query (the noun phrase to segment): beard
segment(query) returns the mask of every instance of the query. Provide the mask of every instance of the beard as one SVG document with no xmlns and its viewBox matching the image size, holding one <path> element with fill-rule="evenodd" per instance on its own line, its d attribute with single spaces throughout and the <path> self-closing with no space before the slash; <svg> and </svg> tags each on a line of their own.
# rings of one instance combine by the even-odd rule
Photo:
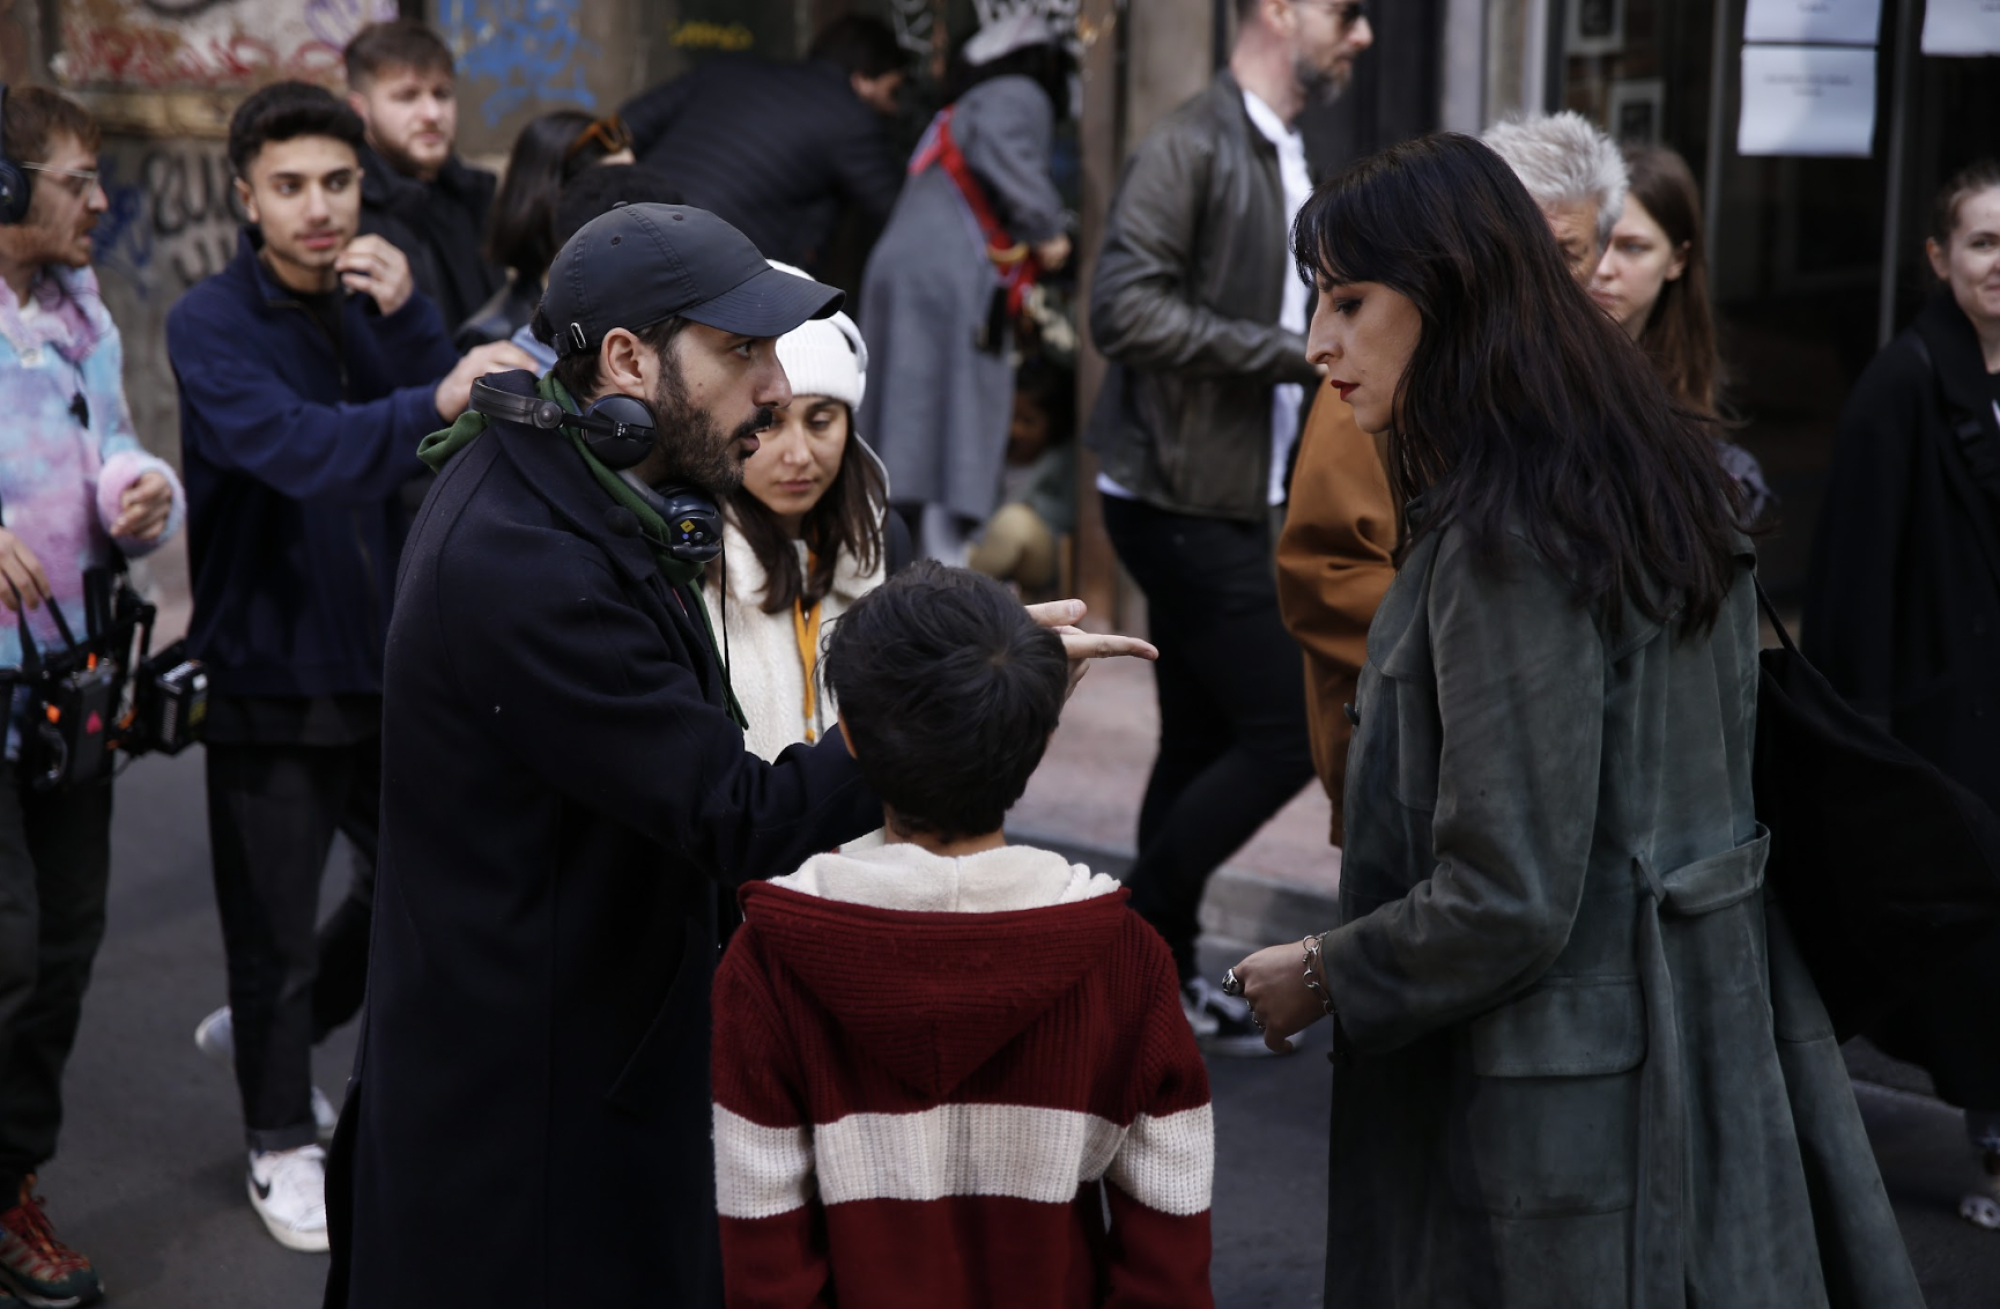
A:
<svg viewBox="0 0 2000 1309">
<path fill-rule="evenodd" d="M 1304 53 L 1300 52 L 1293 55 L 1294 77 L 1307 105 L 1324 107 L 1337 101 L 1347 88 L 1351 75 L 1351 63 L 1330 68 L 1316 66 Z"/>
<path fill-rule="evenodd" d="M 694 487 L 718 497 L 740 488 L 744 479 L 743 466 L 751 452 L 744 448 L 747 439 L 776 424 L 776 413 L 768 407 L 759 409 L 727 431 L 711 412 L 691 401 L 681 375 L 679 361 L 667 352 L 652 404 L 659 426 L 654 440 L 665 464 L 660 484 Z"/>
</svg>

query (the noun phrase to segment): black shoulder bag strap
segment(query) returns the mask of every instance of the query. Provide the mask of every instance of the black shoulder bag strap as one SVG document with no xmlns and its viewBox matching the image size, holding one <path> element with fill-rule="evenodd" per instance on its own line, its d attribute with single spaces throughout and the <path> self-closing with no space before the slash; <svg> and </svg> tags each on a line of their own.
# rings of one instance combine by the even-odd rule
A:
<svg viewBox="0 0 2000 1309">
<path fill-rule="evenodd" d="M 2000 441 L 1990 437 L 1980 416 L 1959 408 L 1943 390 L 1941 377 L 1927 344 L 1919 333 L 1913 337 L 1916 350 L 1934 379 L 1938 380 L 1943 407 L 1957 447 L 1976 483 L 2000 504 Z"/>
<path fill-rule="evenodd" d="M 1989 437 L 1981 417 L 1955 405 L 1943 385 L 1943 380 L 1928 346 L 1920 332 L 1911 334 L 1915 348 L 1937 386 L 1940 402 L 1953 439 L 1947 444 L 1958 452 L 1974 485 L 1962 489 L 1952 478 L 1945 479 L 1969 499 L 1965 507 L 1971 520 L 1970 527 L 1995 578 L 2000 579 L 2000 506 L 2000 439 Z M 1983 492 L 1990 513 L 1980 514 L 1979 494 Z"/>
</svg>

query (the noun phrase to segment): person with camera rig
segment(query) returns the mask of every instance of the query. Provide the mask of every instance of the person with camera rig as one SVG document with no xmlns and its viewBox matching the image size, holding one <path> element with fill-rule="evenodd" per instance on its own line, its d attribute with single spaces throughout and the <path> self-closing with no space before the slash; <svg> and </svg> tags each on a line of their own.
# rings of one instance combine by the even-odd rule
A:
<svg viewBox="0 0 2000 1309">
<path fill-rule="evenodd" d="M 111 791 L 107 767 L 67 776 L 50 743 L 70 738 L 106 759 L 116 709 L 108 706 L 72 725 L 48 721 L 42 656 L 65 653 L 87 630 L 86 573 L 98 576 L 156 548 L 177 530 L 183 516 L 181 488 L 170 466 L 140 449 L 122 386 L 122 344 L 90 269 L 92 229 L 109 204 L 96 172 L 100 127 L 83 108 L 48 89 L 31 87 L 0 95 L 0 409 L 9 419 L 0 429 L 0 684 L 9 692 L 4 765 L 0 765 L 0 1306 L 86 1303 L 102 1294 L 91 1261 L 59 1239 L 33 1191 L 35 1173 L 54 1155 L 62 1110 L 60 1081 L 77 1032 L 84 992 L 104 928 L 110 853 Z"/>
<path fill-rule="evenodd" d="M 235 1070 L 249 1145 L 247 1197 L 273 1237 L 292 1250 L 325 1250 L 322 1132 L 331 1132 L 332 1109 L 310 1083 L 311 1046 L 357 1013 L 365 987 L 380 775 L 381 658 L 406 520 L 400 488 L 425 471 L 415 455 L 422 436 L 461 413 L 476 375 L 532 363 L 517 346 L 495 342 L 458 358 L 435 306 L 415 290 L 408 258 L 380 236 L 360 234 L 363 126 L 354 112 L 325 89 L 292 80 L 251 94 L 233 114 L 227 143 L 238 195 L 251 221 L 230 265 L 185 293 L 166 319 L 167 348 L 180 387 L 180 420 L 189 498 L 193 607 L 188 642 L 213 681 L 205 758 L 210 842 L 231 1002 L 200 1022 L 197 1047 Z M 317 925 L 320 881 L 337 829 L 357 852 L 350 895 L 322 927 Z"/>
</svg>

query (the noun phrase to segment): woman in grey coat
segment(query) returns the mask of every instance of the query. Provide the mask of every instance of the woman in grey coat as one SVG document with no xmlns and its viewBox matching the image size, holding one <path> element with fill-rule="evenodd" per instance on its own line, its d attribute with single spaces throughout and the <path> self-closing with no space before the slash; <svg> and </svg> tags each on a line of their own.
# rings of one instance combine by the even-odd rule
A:
<svg viewBox="0 0 2000 1309">
<path fill-rule="evenodd" d="M 1469 138 L 1435 135 L 1361 162 L 1320 191 L 1299 218 L 1295 253 L 1319 284 L 1308 348 L 1368 431 L 1387 434 L 1391 478 L 1412 495 L 1401 567 L 1372 624 L 1349 760 L 1339 926 L 1256 954 L 1231 971 L 1274 1047 L 1326 1012 L 1336 1021 L 1326 1303 L 1386 1309 L 1606 1309 L 1918 1308 L 1922 1303 L 1824 1010 L 1763 884 L 1767 842 L 1750 797 L 1758 643 L 1751 550 L 1705 424 L 1671 402 L 1644 357 L 1575 285 L 1528 194 L 1495 155 Z"/>
<path fill-rule="evenodd" d="M 861 296 L 863 334 L 875 367 L 860 418 L 886 465 L 895 504 L 920 518 L 920 552 L 952 564 L 964 564 L 967 540 L 998 506 L 1014 385 L 1013 324 L 992 310 L 1000 280 L 972 206 L 942 160 L 933 158 L 911 177 L 866 265 Z M 1044 17 L 1025 15 L 976 36 L 963 51 L 972 85 L 951 104 L 948 129 L 979 192 L 1025 256 L 1052 270 L 1069 254 L 1062 201 L 1049 172 L 1056 115 L 1052 93 L 1066 93 L 1066 64 Z M 940 127 L 935 123 L 916 159 L 930 156 Z"/>
</svg>

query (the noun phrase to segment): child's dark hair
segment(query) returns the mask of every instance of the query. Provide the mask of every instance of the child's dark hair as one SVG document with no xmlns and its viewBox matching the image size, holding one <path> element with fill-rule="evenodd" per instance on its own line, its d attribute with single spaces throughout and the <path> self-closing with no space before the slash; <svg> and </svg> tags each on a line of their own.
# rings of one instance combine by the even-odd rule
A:
<svg viewBox="0 0 2000 1309">
<path fill-rule="evenodd" d="M 1008 589 L 981 574 L 920 559 L 858 601 L 834 624 L 824 662 L 825 676 L 848 730 L 862 773 L 893 814 L 895 830 L 904 837 L 922 834 L 949 841 L 998 831 L 1008 809 L 1020 798 L 1058 721 L 1066 693 L 1068 665 L 1060 637 L 1035 623 Z"/>
<path fill-rule="evenodd" d="M 228 158 L 236 175 L 248 181 L 250 164 L 266 144 L 313 136 L 330 137 L 350 145 L 359 154 L 365 142 L 365 129 L 354 109 L 322 87 L 296 80 L 275 82 L 253 93 L 238 106 L 230 121 L 227 145 Z"/>
<path fill-rule="evenodd" d="M 1075 373 L 1042 355 L 1030 354 L 1023 359 L 1016 375 L 1016 391 L 1035 405 L 1046 418 L 1048 425 L 1048 445 L 1053 447 L 1073 439 L 1076 422 Z"/>
</svg>

